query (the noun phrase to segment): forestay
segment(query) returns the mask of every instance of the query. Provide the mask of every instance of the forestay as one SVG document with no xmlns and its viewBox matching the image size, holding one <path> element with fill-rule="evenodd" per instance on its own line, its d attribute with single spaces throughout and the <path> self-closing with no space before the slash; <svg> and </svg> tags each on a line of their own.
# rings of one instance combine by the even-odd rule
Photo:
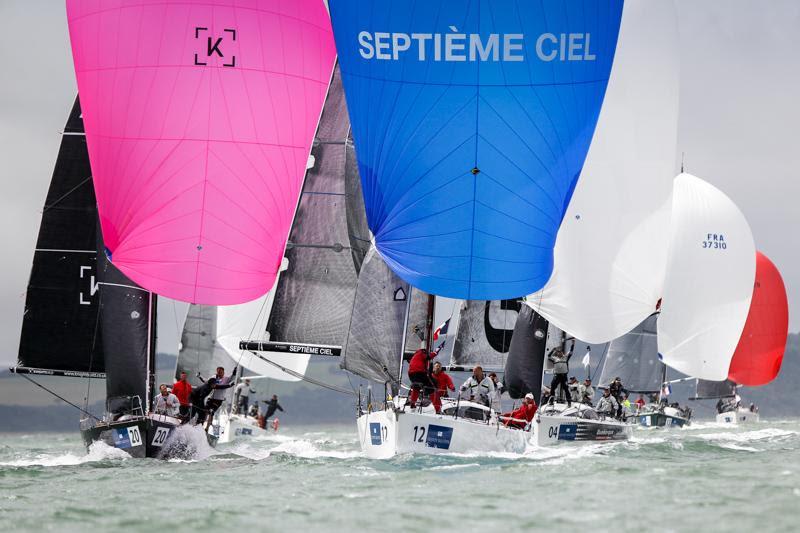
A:
<svg viewBox="0 0 800 533">
<path fill-rule="evenodd" d="M 603 343 L 624 335 L 654 312 L 663 287 L 671 209 L 672 182 L 675 172 L 679 83 L 679 70 L 676 16 L 672 1 L 652 2 L 642 0 L 627 0 L 624 7 L 618 46 L 603 106 L 582 173 L 557 238 L 553 276 L 542 291 L 529 297 L 526 302 L 555 325 L 588 342 Z"/>
<path fill-rule="evenodd" d="M 601 376 L 597 385 L 601 387 L 607 386 L 618 376 L 628 391 L 639 393 L 652 393 L 661 391 L 664 374 L 664 366 L 659 360 L 658 354 L 657 327 L 658 314 L 653 314 L 628 333 L 612 341 L 609 346 Z"/>
<path fill-rule="evenodd" d="M 522 0 L 478 0 L 466 3 L 446 0 L 378 2 L 366 8 L 360 0 L 330 0 L 330 8 L 355 141 L 369 225 L 378 251 L 396 274 L 427 293 L 463 299 L 500 299 L 517 297 L 539 290 L 551 275 L 556 234 L 581 171 L 601 107 L 614 55 L 623 1 L 594 2 L 589 0 L 537 2 Z"/>
<path fill-rule="evenodd" d="M 753 292 L 756 252 L 750 227 L 741 211 L 726 195 L 705 181 L 688 174 L 680 174 L 674 181 L 672 228 L 661 312 L 658 322 L 658 348 L 665 364 L 685 374 L 702 379 L 719 381 L 727 378 L 731 360 L 744 327 Z"/>
<path fill-rule="evenodd" d="M 82 101 L 89 150 L 105 244 L 114 264 L 127 276 L 149 290 L 182 301 L 215 305 L 247 302 L 265 294 L 272 286 L 279 268 L 311 144 L 334 63 L 335 51 L 327 11 L 320 0 L 266 1 L 253 0 L 188 2 L 179 0 L 98 2 L 94 0 L 67 0 L 67 10 L 74 63 Z"/>
<path fill-rule="evenodd" d="M 785 350 L 788 331 L 788 304 L 786 290 L 778 268 L 763 254 L 757 251 L 756 266 L 756 274 L 751 303 L 743 331 L 730 365 L 728 379 L 742 385 L 757 386 L 766 384 L 773 380 L 779 373 Z"/>
</svg>

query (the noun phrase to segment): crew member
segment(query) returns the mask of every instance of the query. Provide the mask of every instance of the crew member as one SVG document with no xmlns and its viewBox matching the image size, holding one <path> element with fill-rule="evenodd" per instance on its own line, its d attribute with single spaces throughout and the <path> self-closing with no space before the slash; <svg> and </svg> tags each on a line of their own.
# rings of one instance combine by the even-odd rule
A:
<svg viewBox="0 0 800 533">
<path fill-rule="evenodd" d="M 285 411 L 282 407 L 278 402 L 278 395 L 273 394 L 271 400 L 263 400 L 262 402 L 266 404 L 265 411 L 263 415 L 259 420 L 259 425 L 262 429 L 266 429 L 267 420 L 272 417 L 276 410 Z"/>
<path fill-rule="evenodd" d="M 491 379 L 484 375 L 483 370 L 481 366 L 474 367 L 472 376 L 465 381 L 460 388 L 460 393 L 469 392 L 469 400 L 476 401 L 490 407 L 492 399 L 495 393 L 494 384 Z"/>
<path fill-rule="evenodd" d="M 207 414 L 207 410 L 205 406 L 206 397 L 211 393 L 216 383 L 216 378 L 211 377 L 200 386 L 193 389 L 190 395 L 191 407 L 191 417 L 197 417 L 195 423 L 202 425 L 205 420 Z"/>
<path fill-rule="evenodd" d="M 183 370 L 180 374 L 180 379 L 173 384 L 172 392 L 178 399 L 180 403 L 179 412 L 181 418 L 184 422 L 190 417 L 191 405 L 190 397 L 192 390 L 192 386 L 187 380 L 187 373 Z"/>
<path fill-rule="evenodd" d="M 448 397 L 448 391 L 455 391 L 455 387 L 451 378 L 448 374 L 444 372 L 443 368 L 440 362 L 435 362 L 433 366 L 433 371 L 432 376 L 437 385 L 437 393 L 439 400 L 443 397 Z"/>
<path fill-rule="evenodd" d="M 243 382 L 238 384 L 235 389 L 236 407 L 236 413 L 240 413 L 247 417 L 249 402 L 249 394 L 257 392 L 251 388 L 250 379 L 245 379 Z"/>
<path fill-rule="evenodd" d="M 180 407 L 180 401 L 176 396 L 169 391 L 166 384 L 160 384 L 160 393 L 154 399 L 154 414 L 165 415 L 174 417 L 178 415 Z"/>
<path fill-rule="evenodd" d="M 494 385 L 495 389 L 495 392 L 491 400 L 491 407 L 495 412 L 500 413 L 502 410 L 502 405 L 501 401 L 503 392 L 505 392 L 505 387 L 503 383 L 499 381 L 497 374 L 494 372 L 489 373 L 489 377 Z"/>
<path fill-rule="evenodd" d="M 520 407 L 513 411 L 502 415 L 504 418 L 506 426 L 524 429 L 532 420 L 538 408 L 532 393 L 527 393 Z"/>
<path fill-rule="evenodd" d="M 550 403 L 554 402 L 559 397 L 558 388 L 561 387 L 561 393 L 565 396 L 568 407 L 571 407 L 571 399 L 568 385 L 569 361 L 572 355 L 574 347 L 574 341 L 573 339 L 569 352 L 565 354 L 561 348 L 557 347 L 552 350 L 547 358 L 554 364 L 554 373 L 550 388 L 551 392 Z"/>
<path fill-rule="evenodd" d="M 639 395 L 635 402 L 634 403 L 636 406 L 638 412 L 640 410 L 645 406 L 646 402 L 644 396 L 640 393 Z"/>
<path fill-rule="evenodd" d="M 440 405 L 437 392 L 437 385 L 429 374 L 429 363 L 437 356 L 438 352 L 429 353 L 426 348 L 421 348 L 414 353 L 409 363 L 408 376 L 411 383 L 411 391 L 409 399 L 409 407 L 414 410 L 421 390 L 430 392 L 431 401 L 438 414 L 440 411 Z"/>
<path fill-rule="evenodd" d="M 575 376 L 571 376 L 569 380 L 568 387 L 570 392 L 570 396 L 572 401 L 578 403 L 582 403 L 583 400 L 584 388 L 583 384 L 579 382 Z"/>
<path fill-rule="evenodd" d="M 623 393 L 627 393 L 627 391 L 624 387 L 620 377 L 616 377 L 609 386 L 610 393 L 614 397 L 621 409 L 622 405 L 623 397 L 622 398 Z"/>
<path fill-rule="evenodd" d="M 596 410 L 600 415 L 614 417 L 619 409 L 619 405 L 615 398 L 612 396 L 609 388 L 604 388 L 602 396 L 598 402 Z"/>
<path fill-rule="evenodd" d="M 230 376 L 224 376 L 225 371 L 223 367 L 216 367 L 216 377 L 215 375 L 216 384 L 212 387 L 213 391 L 206 403 L 207 416 L 206 421 L 206 432 L 211 424 L 215 413 L 225 400 L 226 389 L 233 387 L 233 383 L 238 367 L 235 366 Z M 198 375 L 201 381 L 203 378 Z"/>
<path fill-rule="evenodd" d="M 592 387 L 592 383 L 591 379 L 587 378 L 583 382 L 584 389 L 582 402 L 590 406 L 593 404 L 593 399 L 595 392 L 594 388 Z"/>
</svg>

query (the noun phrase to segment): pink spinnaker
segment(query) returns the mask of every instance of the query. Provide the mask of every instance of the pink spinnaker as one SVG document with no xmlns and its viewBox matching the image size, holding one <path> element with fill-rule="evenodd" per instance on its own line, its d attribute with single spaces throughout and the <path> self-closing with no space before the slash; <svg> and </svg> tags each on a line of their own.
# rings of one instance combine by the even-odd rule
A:
<svg viewBox="0 0 800 533">
<path fill-rule="evenodd" d="M 188 302 L 217 305 L 237 304 L 255 299 L 272 288 L 282 258 L 312 142 L 334 64 L 335 51 L 328 13 L 321 0 L 66 0 L 70 37 L 103 235 L 113 263 L 133 281 L 161 295 Z"/>
</svg>

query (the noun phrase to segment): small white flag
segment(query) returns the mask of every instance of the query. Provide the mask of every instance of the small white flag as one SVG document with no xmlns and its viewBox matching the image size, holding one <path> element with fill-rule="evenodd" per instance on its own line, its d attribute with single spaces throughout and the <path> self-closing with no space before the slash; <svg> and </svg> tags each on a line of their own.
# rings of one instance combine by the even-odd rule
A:
<svg viewBox="0 0 800 533">
<path fill-rule="evenodd" d="M 588 349 L 586 353 L 582 360 L 582 365 L 586 368 L 588 368 L 590 364 L 590 355 L 591 353 Z"/>
</svg>

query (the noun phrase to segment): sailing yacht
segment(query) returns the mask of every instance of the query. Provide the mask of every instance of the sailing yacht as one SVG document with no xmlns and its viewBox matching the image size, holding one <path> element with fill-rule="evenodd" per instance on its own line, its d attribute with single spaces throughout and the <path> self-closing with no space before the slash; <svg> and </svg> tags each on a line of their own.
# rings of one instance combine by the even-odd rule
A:
<svg viewBox="0 0 800 533">
<path fill-rule="evenodd" d="M 616 377 L 620 378 L 626 390 L 631 394 L 641 394 L 650 397 L 657 394 L 658 401 L 646 404 L 629 415 L 643 427 L 682 427 L 690 423 L 691 411 L 670 406 L 662 401 L 662 392 L 667 384 L 667 367 L 659 360 L 657 342 L 657 327 L 658 313 L 654 313 L 631 331 L 610 343 L 601 375 L 598 381 L 598 387 L 608 387 Z"/>
<path fill-rule="evenodd" d="M 11 370 L 19 374 L 88 378 L 106 378 L 106 414 L 99 418 L 83 407 L 80 424 L 82 437 L 87 446 L 99 440 L 137 457 L 154 457 L 160 455 L 168 434 L 181 423 L 177 418 L 152 413 L 150 407 L 154 395 L 156 319 L 156 295 L 134 283 L 118 270 L 107 258 L 98 222 L 98 214 L 79 98 L 76 98 L 66 125 L 43 213 L 26 299 L 19 353 L 19 363 Z"/>
<path fill-rule="evenodd" d="M 67 0 L 67 15 L 77 82 L 82 99 L 70 118 L 55 173 L 50 195 L 34 260 L 18 372 L 71 373 L 74 366 L 80 375 L 101 376 L 93 369 L 104 367 L 107 386 L 107 413 L 101 418 L 87 413 L 81 431 L 86 443 L 104 441 L 137 457 L 157 457 L 179 436 L 177 417 L 152 412 L 156 326 L 156 295 L 203 305 L 238 305 L 268 293 L 278 274 L 294 207 L 336 54 L 325 5 L 315 0 L 297 0 L 289 4 L 241 6 L 213 0 L 203 5 L 171 1 L 154 6 L 125 1 L 108 8 L 85 0 Z M 50 325 L 76 356 L 64 365 L 42 352 L 43 344 L 35 338 Z M 161 42 L 164 35 L 174 36 L 156 50 L 145 43 Z M 48 292 L 56 294 L 59 308 L 44 299 Z M 94 358 L 102 352 L 103 366 Z M 196 26 L 186 27 L 189 17 Z"/>
</svg>

